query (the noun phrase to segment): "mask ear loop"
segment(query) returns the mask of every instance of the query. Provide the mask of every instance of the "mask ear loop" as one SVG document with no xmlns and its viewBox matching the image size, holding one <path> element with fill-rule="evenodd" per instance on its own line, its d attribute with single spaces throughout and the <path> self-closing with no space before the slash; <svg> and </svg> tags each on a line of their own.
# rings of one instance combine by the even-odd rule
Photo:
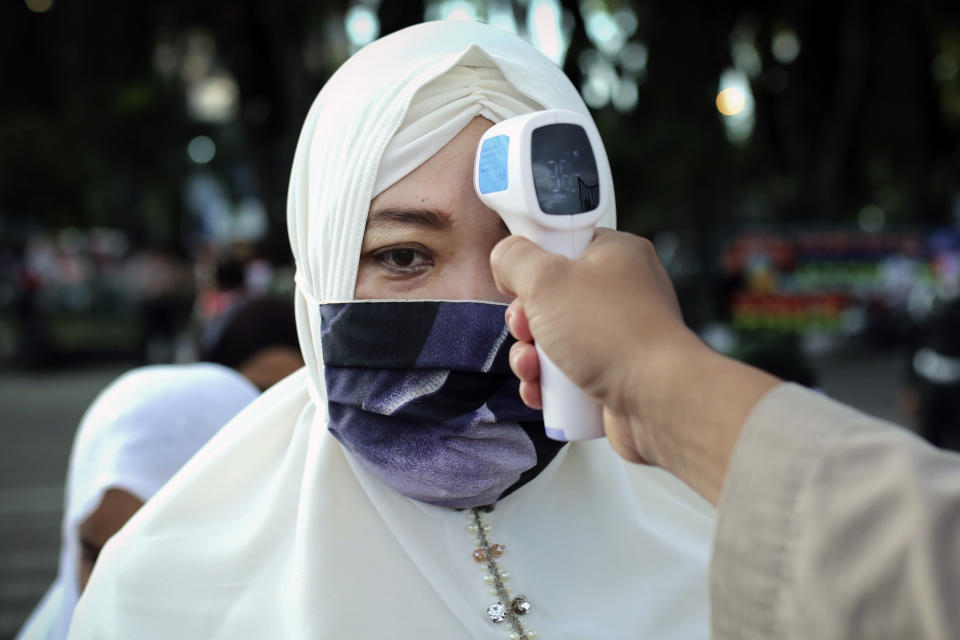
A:
<svg viewBox="0 0 960 640">
<path fill-rule="evenodd" d="M 305 280 L 302 270 L 297 269 L 294 276 L 295 285 L 297 292 L 305 298 L 310 305 L 318 305 L 319 301 L 313 294 Z"/>
</svg>

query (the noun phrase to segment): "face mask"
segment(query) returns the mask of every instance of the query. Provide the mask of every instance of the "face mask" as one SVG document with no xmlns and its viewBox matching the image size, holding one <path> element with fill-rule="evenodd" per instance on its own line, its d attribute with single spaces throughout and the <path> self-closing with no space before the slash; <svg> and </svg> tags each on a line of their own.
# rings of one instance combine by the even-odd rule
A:
<svg viewBox="0 0 960 640">
<path fill-rule="evenodd" d="M 526 407 L 519 398 L 519 382 L 508 369 L 508 351 L 512 342 L 504 322 L 505 305 L 473 302 L 353 302 L 320 305 L 322 346 L 329 411 L 329 431 L 386 485 L 411 498 L 440 506 L 466 508 L 490 504 L 534 478 L 549 462 L 564 444 L 545 438 L 541 412 Z"/>
</svg>

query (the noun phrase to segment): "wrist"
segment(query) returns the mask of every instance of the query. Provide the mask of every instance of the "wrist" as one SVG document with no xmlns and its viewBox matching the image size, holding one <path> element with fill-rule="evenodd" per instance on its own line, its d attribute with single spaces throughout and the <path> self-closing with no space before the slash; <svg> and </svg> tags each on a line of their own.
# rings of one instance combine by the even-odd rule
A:
<svg viewBox="0 0 960 640">
<path fill-rule="evenodd" d="M 759 370 L 714 352 L 690 331 L 688 341 L 672 343 L 683 345 L 661 356 L 659 361 L 648 363 L 657 369 L 635 383 L 641 391 L 634 394 L 628 415 L 639 440 L 640 452 L 648 461 L 673 473 L 712 503 L 717 505 L 730 458 L 743 425 L 753 407 L 780 380 Z"/>
<path fill-rule="evenodd" d="M 653 434 L 672 433 L 683 420 L 684 404 L 688 402 L 691 384 L 705 361 L 715 354 L 689 329 L 682 327 L 676 336 L 659 338 L 656 345 L 650 345 L 630 351 L 643 356 L 634 358 L 629 375 L 625 377 L 627 385 L 622 394 L 624 411 L 630 417 L 644 424 Z"/>
</svg>

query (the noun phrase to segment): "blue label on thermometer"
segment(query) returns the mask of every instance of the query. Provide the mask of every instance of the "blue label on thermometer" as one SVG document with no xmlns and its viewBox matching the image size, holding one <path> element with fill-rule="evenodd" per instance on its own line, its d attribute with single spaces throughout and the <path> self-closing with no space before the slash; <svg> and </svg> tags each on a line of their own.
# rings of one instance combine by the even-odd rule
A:
<svg viewBox="0 0 960 640">
<path fill-rule="evenodd" d="M 509 137 L 505 135 L 499 135 L 485 140 L 481 148 L 478 164 L 478 186 L 481 194 L 503 191 L 508 188 L 508 157 Z"/>
</svg>

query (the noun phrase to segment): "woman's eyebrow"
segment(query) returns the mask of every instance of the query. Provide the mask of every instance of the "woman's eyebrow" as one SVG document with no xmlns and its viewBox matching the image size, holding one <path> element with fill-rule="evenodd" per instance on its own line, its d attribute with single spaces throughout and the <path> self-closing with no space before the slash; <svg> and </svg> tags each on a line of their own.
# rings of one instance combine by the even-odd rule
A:
<svg viewBox="0 0 960 640">
<path fill-rule="evenodd" d="M 372 212 L 368 218 L 366 227 L 367 231 L 385 226 L 408 225 L 426 228 L 437 231 L 449 231 L 453 225 L 452 217 L 445 212 L 422 208 L 396 208 L 390 207 Z"/>
</svg>

